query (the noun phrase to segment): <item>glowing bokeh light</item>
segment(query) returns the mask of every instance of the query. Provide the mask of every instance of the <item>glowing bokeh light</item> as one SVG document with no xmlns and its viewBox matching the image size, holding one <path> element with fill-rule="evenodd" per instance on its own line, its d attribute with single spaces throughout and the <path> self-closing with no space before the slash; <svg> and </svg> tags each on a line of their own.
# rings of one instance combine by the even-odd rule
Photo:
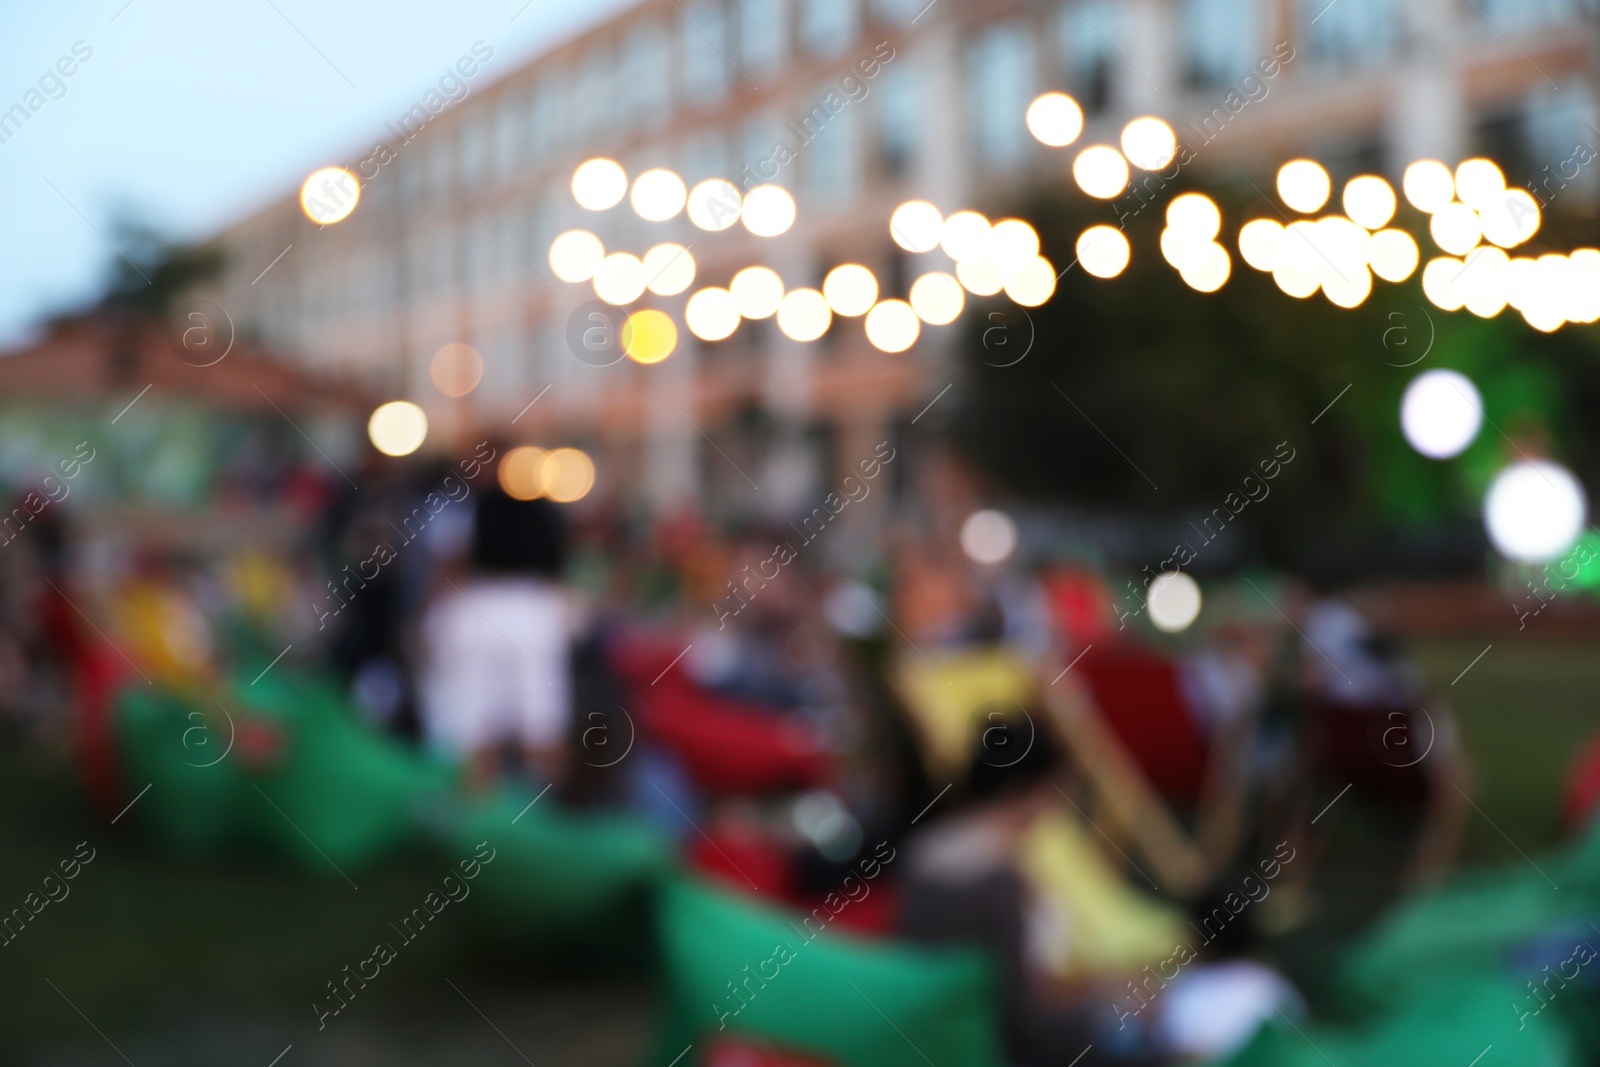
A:
<svg viewBox="0 0 1600 1067">
<path fill-rule="evenodd" d="M 582 499 L 593 487 L 596 477 L 595 465 L 587 454 L 576 448 L 565 447 L 550 451 L 544 457 L 539 469 L 539 479 L 540 487 L 549 499 L 558 503 L 571 503 Z"/>
<path fill-rule="evenodd" d="M 892 239 L 902 248 L 913 253 L 925 253 L 939 246 L 944 228 L 943 214 L 931 203 L 921 200 L 915 200 L 902 203 L 890 216 L 890 231 Z"/>
<path fill-rule="evenodd" d="M 1048 301 L 1055 291 L 1056 283 L 1056 271 L 1046 258 L 1036 256 L 1024 265 L 1008 273 L 1004 280 L 1003 287 L 1008 297 L 1023 307 L 1037 307 Z"/>
<path fill-rule="evenodd" d="M 1220 211 L 1212 198 L 1200 193 L 1187 193 L 1174 198 L 1168 206 L 1166 214 L 1167 227 L 1210 241 L 1214 239 L 1220 230 L 1222 220 Z"/>
<path fill-rule="evenodd" d="M 571 183 L 571 188 L 574 198 L 579 205 L 591 211 L 607 210 L 619 203 L 628 190 L 627 174 L 619 164 L 609 158 L 597 157 L 584 162 L 575 169 Z"/>
<path fill-rule="evenodd" d="M 1464 266 L 1463 260 L 1452 257 L 1438 257 L 1431 260 L 1424 266 L 1421 281 L 1424 294 L 1430 302 L 1443 311 L 1459 311 L 1465 304 L 1465 298 L 1456 282 Z"/>
<path fill-rule="evenodd" d="M 669 242 L 656 245 L 647 252 L 642 262 L 646 278 L 647 289 L 658 295 L 669 296 L 681 293 L 692 284 L 696 275 L 696 264 L 688 248 Z"/>
<path fill-rule="evenodd" d="M 1429 228 L 1433 240 L 1440 249 L 1455 256 L 1463 256 L 1479 243 L 1482 236 L 1481 225 L 1477 213 L 1470 207 L 1462 203 L 1456 202 L 1442 206 L 1432 217 Z"/>
<path fill-rule="evenodd" d="M 1420 211 L 1432 214 L 1452 201 L 1455 195 L 1454 179 L 1450 170 L 1437 160 L 1423 160 L 1412 163 L 1405 171 L 1402 184 L 1406 199 Z"/>
<path fill-rule="evenodd" d="M 545 494 L 540 479 L 540 469 L 547 454 L 544 449 L 534 446 L 521 446 L 509 450 L 502 458 L 497 470 L 497 480 L 502 489 L 514 499 L 524 501 L 537 499 Z"/>
<path fill-rule="evenodd" d="M 1217 291 L 1225 284 L 1231 274 L 1231 260 L 1227 251 L 1223 246 L 1213 241 L 1207 243 L 1198 256 L 1185 267 L 1180 269 L 1180 275 L 1186 284 L 1198 291 L 1208 293 Z"/>
<path fill-rule="evenodd" d="M 825 297 L 817 289 L 803 288 L 786 293 L 777 311 L 777 321 L 780 331 L 795 341 L 808 342 L 818 339 L 828 331 L 832 322 L 832 312 Z"/>
<path fill-rule="evenodd" d="M 1457 167 L 1454 177 L 1455 195 L 1461 202 L 1478 211 L 1492 207 L 1496 199 L 1502 196 L 1506 188 L 1504 176 L 1499 167 L 1488 159 L 1475 158 L 1464 161 Z"/>
<path fill-rule="evenodd" d="M 627 316 L 621 331 L 622 348 L 628 357 L 638 363 L 647 365 L 660 362 L 672 354 L 677 344 L 678 334 L 676 325 L 669 315 L 657 309 L 642 309 Z"/>
<path fill-rule="evenodd" d="M 767 318 L 776 313 L 784 295 L 785 289 L 781 277 L 774 271 L 764 266 L 751 266 L 741 270 L 733 277 L 728 288 L 736 303 L 740 316 L 748 320 L 759 320 Z"/>
<path fill-rule="evenodd" d="M 1252 268 L 1264 272 L 1273 272 L 1282 258 L 1285 235 L 1284 227 L 1273 219 L 1255 219 L 1245 224 L 1241 229 L 1238 243 L 1241 256 Z"/>
<path fill-rule="evenodd" d="M 1531 238 L 1540 228 L 1542 217 L 1537 201 L 1523 188 L 1510 188 L 1495 197 L 1479 214 L 1484 238 L 1502 248 L 1516 247 Z"/>
<path fill-rule="evenodd" d="M 991 231 L 990 255 L 1003 270 L 1008 272 L 1019 268 L 1028 263 L 1038 255 L 1040 247 L 1039 236 L 1031 225 L 1019 219 L 1003 219 L 994 224 Z"/>
<path fill-rule="evenodd" d="M 1327 171 L 1319 164 L 1311 160 L 1299 159 L 1284 164 L 1279 170 L 1277 177 L 1277 190 L 1282 201 L 1294 211 L 1307 214 L 1317 211 L 1326 203 L 1331 192 L 1331 182 Z"/>
<path fill-rule="evenodd" d="M 1006 278 L 1005 272 L 990 258 L 977 259 L 969 258 L 957 263 L 956 276 L 964 288 L 970 293 L 976 296 L 991 296 L 1001 291 L 1004 286 Z"/>
<path fill-rule="evenodd" d="M 920 320 L 911 305 L 898 299 L 888 299 L 875 304 L 866 314 L 864 326 L 867 339 L 877 348 L 888 353 L 901 353 L 913 345 L 920 333 Z"/>
<path fill-rule="evenodd" d="M 957 279 L 948 273 L 935 271 L 924 274 L 912 284 L 909 294 L 909 302 L 920 319 L 927 324 L 937 326 L 947 325 L 959 317 L 964 307 L 965 295 L 962 287 Z"/>
<path fill-rule="evenodd" d="M 731 226 L 741 218 L 742 199 L 736 186 L 724 179 L 712 178 L 698 182 L 687 195 L 687 210 L 689 219 L 697 228 L 711 232 L 719 232 Z"/>
<path fill-rule="evenodd" d="M 792 226 L 796 215 L 795 202 L 789 193 L 780 186 L 768 184 L 756 187 L 745 196 L 741 209 L 741 217 L 747 230 L 756 236 L 773 237 L 783 234 Z"/>
<path fill-rule="evenodd" d="M 1373 234 L 1369 246 L 1369 259 L 1372 272 L 1385 281 L 1396 283 L 1404 281 L 1416 270 L 1420 256 L 1418 246 L 1409 233 L 1398 229 L 1385 229 Z"/>
<path fill-rule="evenodd" d="M 976 211 L 958 211 L 944 220 L 941 229 L 940 244 L 946 254 L 959 263 L 964 260 L 987 257 L 992 241 L 992 229 L 988 220 Z"/>
<path fill-rule="evenodd" d="M 848 317 L 864 315 L 873 307 L 877 300 L 879 288 L 876 278 L 868 268 L 859 264 L 843 264 L 828 272 L 823 282 L 822 291 L 833 313 Z"/>
<path fill-rule="evenodd" d="M 1118 228 L 1107 225 L 1098 225 L 1085 230 L 1079 237 L 1076 244 L 1076 252 L 1079 264 L 1092 276 L 1107 279 L 1117 277 L 1127 266 L 1131 257 L 1130 244 Z"/>
<path fill-rule="evenodd" d="M 302 185 L 299 198 L 302 210 L 308 219 L 321 225 L 335 224 L 347 218 L 355 209 L 360 197 L 361 185 L 353 173 L 341 167 L 333 166 L 318 169 L 310 174 Z"/>
<path fill-rule="evenodd" d="M 725 339 L 737 329 L 741 317 L 737 302 L 729 290 L 718 287 L 709 287 L 698 291 L 689 298 L 684 311 L 685 325 L 694 336 L 704 341 L 713 342 Z"/>
<path fill-rule="evenodd" d="M 1014 521 L 1006 513 L 993 509 L 984 509 L 972 513 L 963 521 L 959 534 L 959 541 L 964 554 L 971 560 L 982 565 L 996 565 L 1008 559 L 1016 548 L 1018 537 Z"/>
<path fill-rule="evenodd" d="M 455 398 L 467 395 L 479 384 L 483 376 L 484 362 L 479 352 L 471 346 L 463 343 L 451 343 L 439 348 L 430 361 L 429 370 L 430 379 L 436 388 L 445 396 Z"/>
<path fill-rule="evenodd" d="M 1058 92 L 1049 92 L 1039 96 L 1032 101 L 1026 111 L 1026 125 L 1034 137 L 1042 143 L 1051 147 L 1060 147 L 1073 143 L 1081 133 L 1083 126 L 1083 113 L 1076 101 L 1068 95 Z"/>
<path fill-rule="evenodd" d="M 426 439 L 428 424 L 426 415 L 418 405 L 408 401 L 398 400 L 385 403 L 376 408 L 369 419 L 368 438 L 376 449 L 386 455 L 397 457 L 408 455 L 416 451 Z"/>
<path fill-rule="evenodd" d="M 1541 563 L 1557 558 L 1579 538 L 1587 521 L 1587 497 L 1577 479 L 1564 466 L 1543 458 L 1513 463 L 1494 476 L 1484 501 L 1484 520 L 1491 542 L 1503 556 L 1523 563 Z"/>
<path fill-rule="evenodd" d="M 595 234 L 584 230 L 572 230 L 561 234 L 553 241 L 549 251 L 548 259 L 553 271 L 564 281 L 571 283 L 585 282 L 591 279 L 605 257 L 604 245 Z"/>
<path fill-rule="evenodd" d="M 1101 199 L 1111 199 L 1121 194 L 1128 184 L 1130 175 L 1128 163 L 1117 149 L 1102 144 L 1084 149 L 1076 158 L 1073 165 L 1074 180 L 1087 195 Z"/>
<path fill-rule="evenodd" d="M 595 273 L 592 282 L 595 293 L 602 300 L 612 305 L 623 306 L 636 300 L 644 293 L 648 279 L 641 259 L 629 253 L 619 252 L 605 256 Z"/>
<path fill-rule="evenodd" d="M 1456 371 L 1437 369 L 1421 373 L 1410 382 L 1403 395 L 1400 410 L 1401 429 L 1408 443 L 1422 455 L 1435 459 L 1447 459 L 1458 455 L 1468 447 L 1477 436 L 1483 420 L 1481 396 L 1472 381 Z"/>
<path fill-rule="evenodd" d="M 1368 175 L 1353 178 L 1346 184 L 1342 196 L 1342 204 L 1346 213 L 1354 222 L 1371 231 L 1379 230 L 1391 221 L 1397 208 L 1397 199 L 1393 189 L 1388 182 L 1379 176 Z"/>
<path fill-rule="evenodd" d="M 684 209 L 687 198 L 687 190 L 681 178 L 670 169 L 656 168 L 641 173 L 634 181 L 630 195 L 630 202 L 636 213 L 646 221 L 659 222 L 671 219 Z"/>
<path fill-rule="evenodd" d="M 1147 116 L 1134 119 L 1124 127 L 1120 140 L 1123 153 L 1134 166 L 1147 171 L 1159 170 L 1167 166 L 1176 155 L 1177 143 L 1173 130 L 1166 122 L 1158 118 Z"/>
<path fill-rule="evenodd" d="M 1169 633 L 1181 632 L 1189 627 L 1198 618 L 1202 605 L 1201 590 L 1192 577 L 1180 571 L 1165 571 L 1149 583 L 1146 600 L 1152 624 L 1159 630 Z"/>
</svg>

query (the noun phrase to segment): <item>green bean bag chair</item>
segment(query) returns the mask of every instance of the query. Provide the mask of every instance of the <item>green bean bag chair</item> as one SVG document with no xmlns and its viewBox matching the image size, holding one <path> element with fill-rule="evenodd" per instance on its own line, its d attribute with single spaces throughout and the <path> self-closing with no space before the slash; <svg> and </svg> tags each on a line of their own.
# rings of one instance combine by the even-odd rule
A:
<svg viewBox="0 0 1600 1067">
<path fill-rule="evenodd" d="M 1579 1067 L 1584 1061 L 1561 1019 L 1550 1011 L 1520 1019 L 1512 1006 L 1522 1004 L 1527 992 L 1517 982 L 1493 975 L 1463 971 L 1394 995 L 1385 1012 L 1364 1026 L 1344 1028 L 1303 1024 L 1296 1028 L 1277 1020 L 1264 1025 L 1246 1047 L 1225 1062 L 1225 1067 L 1352 1067 L 1469 1067 L 1483 1057 L 1483 1064 L 1511 1063 L 1526 1067 Z"/>
<path fill-rule="evenodd" d="M 665 886 L 658 904 L 658 923 L 667 985 L 666 1023 L 652 1062 L 663 1067 L 684 1053 L 677 1067 L 711 1067 L 725 1063 L 834 1065 L 845 1067 L 955 1067 L 997 1067 L 1001 1062 L 994 987 L 987 961 L 975 950 L 923 948 L 900 942 L 860 939 L 804 914 L 781 911 L 682 877 Z"/>
<path fill-rule="evenodd" d="M 649 823 L 630 815 L 562 811 L 547 796 L 528 806 L 536 795 L 507 788 L 487 798 L 460 800 L 433 825 L 438 851 L 450 864 L 472 857 L 480 844 L 485 842 L 493 855 L 474 883 L 475 916 L 503 938 L 554 945 L 586 945 L 640 938 L 645 932 L 649 894 L 667 875 L 673 862 L 670 842 Z"/>
</svg>

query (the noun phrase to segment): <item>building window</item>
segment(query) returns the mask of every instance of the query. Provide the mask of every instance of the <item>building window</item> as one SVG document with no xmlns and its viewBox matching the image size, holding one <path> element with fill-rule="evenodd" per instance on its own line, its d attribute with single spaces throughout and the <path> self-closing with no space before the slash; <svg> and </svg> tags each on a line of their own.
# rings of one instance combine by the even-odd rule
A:
<svg viewBox="0 0 1600 1067">
<path fill-rule="evenodd" d="M 685 180 L 690 186 L 709 178 L 732 179 L 733 171 L 729 164 L 727 143 L 719 133 L 709 132 L 694 135 L 686 142 L 682 155 L 682 169 Z"/>
<path fill-rule="evenodd" d="M 745 192 L 758 185 L 776 181 L 780 184 L 789 184 L 779 181 L 788 154 L 777 151 L 780 140 L 770 119 L 754 117 L 745 123 L 742 136 L 742 171 L 735 183 Z M 790 149 L 799 149 L 794 145 L 790 145 Z M 787 139 L 780 143 L 788 144 Z"/>
<path fill-rule="evenodd" d="M 985 29 L 970 47 L 967 58 L 968 90 L 968 116 L 974 149 L 987 164 L 1005 166 L 1016 162 L 1023 156 L 1028 140 L 1024 116 L 1033 95 L 1033 43 L 1029 31 L 1019 23 L 1010 22 Z"/>
<path fill-rule="evenodd" d="M 507 93 L 501 95 L 494 117 L 494 153 L 496 174 L 505 177 L 515 173 L 520 162 L 523 120 L 520 111 L 523 98 L 520 94 Z"/>
<path fill-rule="evenodd" d="M 776 71 L 782 65 L 787 45 L 785 0 L 740 0 L 738 10 L 738 25 L 740 61 L 751 68 L 764 73 Z"/>
<path fill-rule="evenodd" d="M 1113 0 L 1080 0 L 1068 3 L 1061 10 L 1061 50 L 1065 61 L 1067 86 L 1087 114 L 1105 111 L 1112 103 L 1114 78 L 1113 64 L 1120 59 L 1117 42 L 1122 38 L 1122 20 Z"/>
<path fill-rule="evenodd" d="M 452 139 L 444 134 L 436 134 L 430 141 L 428 147 L 428 164 L 431 195 L 438 200 L 450 194 L 451 164 L 450 153 Z"/>
<path fill-rule="evenodd" d="M 1360 66 L 1380 62 L 1394 55 L 1398 49 L 1400 29 L 1399 14 L 1394 0 L 1340 0 L 1330 6 L 1326 0 L 1299 0 L 1297 9 L 1309 55 L 1315 62 L 1339 66 Z"/>
<path fill-rule="evenodd" d="M 875 17 L 884 23 L 899 24 L 908 24 L 920 18 L 921 14 L 933 5 L 929 0 L 872 0 L 871 9 Z"/>
<path fill-rule="evenodd" d="M 1477 0 L 1475 15 L 1480 15 L 1486 31 L 1492 33 L 1524 32 L 1575 21 L 1582 15 L 1593 15 L 1600 6 L 1595 0 Z"/>
<path fill-rule="evenodd" d="M 573 103 L 576 113 L 576 129 L 588 133 L 610 133 L 616 128 L 617 106 L 615 69 L 615 58 L 610 49 L 596 45 L 588 51 L 581 65 Z"/>
<path fill-rule="evenodd" d="M 1518 154 L 1526 159 L 1525 171 L 1535 194 L 1542 201 L 1549 201 L 1559 192 L 1574 187 L 1586 198 L 1591 197 L 1600 181 L 1600 144 L 1595 137 L 1596 107 L 1590 89 L 1580 83 L 1571 83 L 1560 89 L 1540 92 L 1528 98 L 1522 110 L 1521 135 Z"/>
<path fill-rule="evenodd" d="M 460 126 L 459 172 L 461 183 L 469 187 L 481 181 L 488 146 L 487 129 L 481 116 L 469 116 Z"/>
<path fill-rule="evenodd" d="M 640 125 L 663 119 L 670 114 L 672 99 L 668 42 L 664 30 L 654 22 L 633 27 L 624 49 L 622 88 L 629 123 Z"/>
<path fill-rule="evenodd" d="M 726 53 L 727 45 L 726 18 L 721 4 L 704 2 L 685 5 L 681 30 L 684 88 L 686 97 L 692 102 L 703 105 L 718 102 L 728 92 L 729 74 Z"/>
<path fill-rule="evenodd" d="M 802 0 L 800 34 L 805 49 L 812 54 L 825 57 L 837 56 L 847 50 L 855 40 L 859 31 L 859 14 L 856 0 Z"/>
<path fill-rule="evenodd" d="M 858 172 L 856 124 L 857 109 L 847 107 L 831 118 L 801 151 L 807 189 L 820 200 L 838 201 L 852 193 L 851 183 L 856 181 Z"/>
<path fill-rule="evenodd" d="M 890 175 L 900 176 L 910 172 L 917 151 L 922 113 L 921 98 L 921 72 L 907 60 L 884 71 L 877 90 L 877 129 L 883 166 Z"/>
<path fill-rule="evenodd" d="M 1258 43 L 1261 9 L 1257 0 L 1182 0 L 1180 26 L 1183 76 L 1186 84 L 1195 87 L 1216 87 L 1233 85 L 1244 75 L 1251 72 L 1252 66 L 1259 53 Z M 1335 7 L 1351 4 L 1353 0 L 1336 0 Z"/>
<path fill-rule="evenodd" d="M 528 142 L 530 159 L 536 167 L 551 153 L 555 146 L 556 92 L 556 78 L 548 76 L 531 92 L 529 114 L 529 135 Z"/>
</svg>

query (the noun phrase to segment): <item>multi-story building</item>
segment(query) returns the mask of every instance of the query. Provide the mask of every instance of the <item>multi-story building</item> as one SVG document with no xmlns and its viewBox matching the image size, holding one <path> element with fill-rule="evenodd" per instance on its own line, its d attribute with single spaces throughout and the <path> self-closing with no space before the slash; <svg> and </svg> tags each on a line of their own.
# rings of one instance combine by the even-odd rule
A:
<svg viewBox="0 0 1600 1067">
<path fill-rule="evenodd" d="M 245 330 L 290 357 L 423 404 L 442 443 L 487 426 L 542 443 L 580 443 L 598 457 L 603 488 L 633 488 L 655 508 L 706 500 L 777 512 L 811 500 L 897 423 L 915 416 L 946 385 L 953 328 L 926 329 L 912 350 L 891 356 L 867 344 L 859 319 L 839 320 L 820 342 L 797 344 L 765 321 L 745 322 L 730 339 L 707 345 L 683 332 L 677 351 L 662 364 L 594 366 L 574 348 L 573 315 L 594 293 L 554 279 L 545 255 L 556 234 L 579 226 L 636 255 L 666 239 L 689 246 L 699 269 L 693 288 L 673 298 L 644 297 L 681 319 L 685 298 L 755 262 L 774 267 L 788 286 L 817 285 L 829 267 L 850 260 L 870 266 L 893 296 L 928 267 L 890 241 L 886 218 L 901 201 L 925 197 L 945 211 L 995 205 L 1026 184 L 1057 181 L 1069 196 L 1072 150 L 1047 150 L 1028 136 L 1023 113 L 1035 93 L 1058 88 L 1076 95 L 1088 117 L 1081 144 L 1114 143 L 1123 122 L 1142 113 L 1168 118 L 1185 141 L 1207 141 L 1196 167 L 1269 169 L 1302 152 L 1349 171 L 1372 168 L 1396 177 L 1407 161 L 1492 152 L 1518 184 L 1572 157 L 1576 143 L 1600 148 L 1595 116 L 1593 0 L 647 0 L 513 70 L 480 48 L 447 84 L 419 86 L 419 105 L 388 125 L 344 164 L 364 178 L 361 205 L 347 221 L 321 229 L 305 218 L 293 193 L 219 235 L 230 264 L 214 295 Z M 626 207 L 593 214 L 575 204 L 568 183 L 577 163 L 600 154 L 620 160 L 631 176 L 656 165 L 675 168 L 689 184 L 714 175 L 745 185 L 782 142 L 792 155 L 770 179 L 793 191 L 800 220 L 780 238 L 695 230 L 685 217 L 645 224 Z M 429 358 L 451 341 L 475 345 L 487 363 L 482 385 L 461 400 L 442 397 L 428 381 Z M 1288 58 L 1270 81 L 1259 77 L 1261 59 Z M 1586 198 L 1599 166 L 1570 180 Z"/>
</svg>

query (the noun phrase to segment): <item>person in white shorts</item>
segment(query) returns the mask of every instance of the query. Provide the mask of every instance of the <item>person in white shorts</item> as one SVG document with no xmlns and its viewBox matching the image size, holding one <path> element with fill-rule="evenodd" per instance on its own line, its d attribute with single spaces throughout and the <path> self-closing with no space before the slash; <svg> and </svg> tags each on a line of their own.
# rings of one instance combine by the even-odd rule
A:
<svg viewBox="0 0 1600 1067">
<path fill-rule="evenodd" d="M 531 774 L 551 784 L 562 779 L 571 711 L 569 606 L 558 581 L 564 550 L 564 534 L 557 506 L 545 500 L 518 501 L 493 488 L 479 498 L 471 544 L 471 574 L 441 586 L 422 623 L 425 657 L 421 693 L 424 725 L 429 742 L 441 751 L 466 761 L 471 782 L 482 785 L 493 779 L 501 749 L 508 741 L 520 745 Z"/>
</svg>

